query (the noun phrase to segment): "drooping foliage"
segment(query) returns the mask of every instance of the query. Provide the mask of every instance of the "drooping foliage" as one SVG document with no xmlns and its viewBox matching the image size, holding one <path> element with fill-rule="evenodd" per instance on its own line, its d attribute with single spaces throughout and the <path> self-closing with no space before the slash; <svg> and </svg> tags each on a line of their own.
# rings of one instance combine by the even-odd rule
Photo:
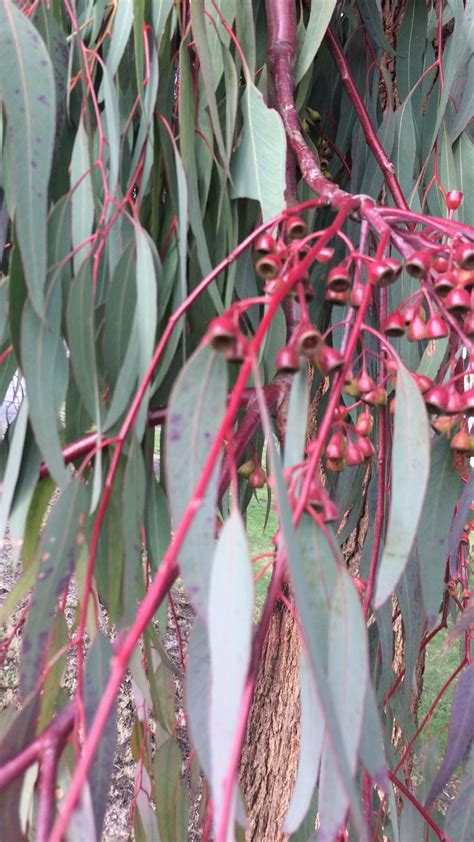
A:
<svg viewBox="0 0 474 842">
<path fill-rule="evenodd" d="M 201 781 L 199 828 L 203 839 L 232 840 L 245 828 L 245 800 L 239 786 L 239 761 L 265 637 L 276 602 L 285 601 L 300 639 L 301 743 L 297 778 L 282 830 L 294 840 L 472 840 L 474 681 L 472 661 L 472 515 L 474 279 L 473 2 L 407 0 L 394 26 L 372 0 L 292 3 L 287 0 L 76 0 L 0 1 L 0 374 L 2 414 L 0 527 L 16 577 L 0 610 L 6 629 L 2 660 L 20 631 L 18 709 L 1 719 L 0 816 L 3 836 L 10 839 L 101 838 L 117 740 L 117 697 L 127 670 L 133 678 L 136 707 L 131 742 L 137 781 L 131 807 L 134 839 L 172 841 L 188 839 L 188 815 L 196 813 L 195 783 Z M 446 678 L 425 720 L 417 726 L 411 701 L 417 658 L 449 621 L 460 651 L 457 669 Z M 266 558 L 273 573 L 256 623 L 254 570 L 245 526 L 249 502 L 265 487 L 279 524 Z M 186 655 L 176 665 L 166 653 L 167 601 L 182 646 L 170 592 L 178 576 L 196 615 Z M 456 685 L 445 757 L 430 740 L 419 749 L 436 706 L 452 683 Z M 174 700 L 176 678 L 185 689 L 186 733 L 192 755 L 184 770 Z M 438 794 L 459 768 L 460 789 L 446 816 L 437 807 Z M 402 661 L 394 662 L 393 625 L 401 617 L 405 639 Z M 361 552 L 348 563 L 348 540 L 357 526 L 363 538 Z M 75 678 L 63 687 L 66 666 Z"/>
</svg>

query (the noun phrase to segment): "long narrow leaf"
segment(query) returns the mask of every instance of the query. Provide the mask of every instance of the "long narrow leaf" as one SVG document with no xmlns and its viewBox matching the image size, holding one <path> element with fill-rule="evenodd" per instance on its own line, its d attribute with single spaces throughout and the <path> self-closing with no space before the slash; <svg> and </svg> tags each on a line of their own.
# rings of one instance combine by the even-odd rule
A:
<svg viewBox="0 0 474 842">
<path fill-rule="evenodd" d="M 392 496 L 387 537 L 377 577 L 374 605 L 376 610 L 388 599 L 395 588 L 405 568 L 416 536 L 429 476 L 430 460 L 430 448 L 429 429 L 425 406 L 419 390 L 413 379 L 402 364 L 398 366 L 394 429 L 394 439 L 392 457 Z"/>
<path fill-rule="evenodd" d="M 17 8 L 11 0 L 0 0 L 0 98 L 3 102 L 8 118 L 9 147 L 15 196 L 17 232 L 28 289 L 34 307 L 38 314 L 43 314 L 47 261 L 47 244 L 46 240 L 48 185 L 52 159 L 56 112 L 56 95 L 51 61 L 43 41 L 32 23 Z"/>
</svg>

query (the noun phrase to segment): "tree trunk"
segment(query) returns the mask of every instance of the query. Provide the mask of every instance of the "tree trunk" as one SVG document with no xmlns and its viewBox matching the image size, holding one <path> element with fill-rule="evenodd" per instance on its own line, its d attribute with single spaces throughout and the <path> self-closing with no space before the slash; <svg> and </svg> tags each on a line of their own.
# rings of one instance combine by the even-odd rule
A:
<svg viewBox="0 0 474 842">
<path fill-rule="evenodd" d="M 279 601 L 274 609 L 262 656 L 241 763 L 241 781 L 247 806 L 249 823 L 246 838 L 249 842 L 279 842 L 289 837 L 280 831 L 295 782 L 299 752 L 300 726 L 299 675 L 299 659 L 300 645 L 293 617 L 283 602 Z"/>
</svg>

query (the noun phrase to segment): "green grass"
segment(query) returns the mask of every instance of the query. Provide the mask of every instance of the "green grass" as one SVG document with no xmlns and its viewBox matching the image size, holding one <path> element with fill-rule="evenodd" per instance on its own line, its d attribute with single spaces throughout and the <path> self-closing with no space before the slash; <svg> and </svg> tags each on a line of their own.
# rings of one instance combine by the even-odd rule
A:
<svg viewBox="0 0 474 842">
<path fill-rule="evenodd" d="M 442 687 L 456 669 L 462 659 L 459 653 L 459 642 L 454 642 L 445 653 L 442 649 L 448 630 L 443 630 L 428 644 L 425 667 L 423 693 L 420 705 L 419 716 L 420 724 Z M 451 711 L 452 699 L 458 676 L 448 688 L 438 703 L 432 716 L 425 726 L 424 733 L 424 740 L 434 736 L 439 739 L 440 752 L 442 756 L 446 748 L 448 728 Z"/>
<path fill-rule="evenodd" d="M 252 556 L 252 558 L 262 553 L 273 551 L 272 539 L 278 527 L 278 522 L 274 512 L 270 511 L 265 529 L 265 523 L 267 504 L 266 491 L 262 490 L 257 497 L 254 496 L 247 509 L 247 534 Z M 271 576 L 271 568 L 256 582 L 256 608 L 259 615 L 263 604 Z M 264 558 L 254 564 L 255 575 L 269 562 L 270 558 Z"/>
</svg>

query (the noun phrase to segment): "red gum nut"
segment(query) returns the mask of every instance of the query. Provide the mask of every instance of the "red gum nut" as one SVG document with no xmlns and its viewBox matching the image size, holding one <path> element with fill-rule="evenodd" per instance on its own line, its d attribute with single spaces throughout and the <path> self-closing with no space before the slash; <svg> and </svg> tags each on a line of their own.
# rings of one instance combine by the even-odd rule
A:
<svg viewBox="0 0 474 842">
<path fill-rule="evenodd" d="M 289 346 L 285 346 L 278 351 L 276 356 L 275 363 L 276 371 L 284 373 L 294 373 L 298 371 L 300 363 L 299 356 L 295 348 Z"/>
<path fill-rule="evenodd" d="M 474 270 L 470 270 L 460 269 L 457 273 L 457 284 L 468 292 L 471 292 L 474 288 Z"/>
<path fill-rule="evenodd" d="M 338 350 L 323 344 L 317 351 L 312 359 L 322 374 L 326 376 L 334 373 L 344 366 L 344 359 Z"/>
<path fill-rule="evenodd" d="M 463 327 L 465 333 L 470 339 L 474 339 L 474 311 L 470 311 L 466 316 L 464 320 Z"/>
<path fill-rule="evenodd" d="M 257 252 L 263 254 L 274 253 L 276 250 L 276 244 L 274 238 L 269 234 L 262 234 L 257 240 L 255 248 Z"/>
<path fill-rule="evenodd" d="M 399 311 L 395 311 L 388 315 L 382 325 L 382 331 L 386 336 L 399 337 L 405 335 L 406 327 L 405 321 L 402 315 Z"/>
<path fill-rule="evenodd" d="M 358 416 L 355 424 L 355 428 L 358 434 L 364 437 L 368 436 L 372 432 L 373 426 L 373 417 L 369 412 L 365 412 Z"/>
<path fill-rule="evenodd" d="M 440 255 L 434 258 L 433 263 L 433 267 L 436 272 L 442 273 L 447 271 L 448 267 L 448 261 L 445 257 Z"/>
<path fill-rule="evenodd" d="M 430 254 L 426 252 L 414 252 L 406 262 L 405 266 L 408 273 L 413 277 L 420 279 L 424 278 L 429 271 L 432 265 L 432 259 Z"/>
<path fill-rule="evenodd" d="M 418 308 L 414 305 L 410 305 L 403 311 L 403 316 L 406 326 L 408 326 L 418 313 Z"/>
<path fill-rule="evenodd" d="M 361 283 L 354 285 L 351 291 L 350 298 L 350 302 L 352 307 L 356 309 L 360 307 L 364 296 L 365 288 Z"/>
<path fill-rule="evenodd" d="M 452 271 L 446 271 L 439 275 L 434 284 L 434 288 L 436 293 L 441 297 L 446 297 L 450 291 L 454 289 L 456 285 L 456 274 Z"/>
<path fill-rule="evenodd" d="M 446 195 L 446 206 L 449 210 L 454 211 L 458 209 L 463 201 L 464 195 L 461 191 L 457 190 L 450 190 Z"/>
<path fill-rule="evenodd" d="M 416 383 L 422 394 L 424 394 L 428 391 L 434 387 L 434 382 L 428 377 L 424 375 L 421 375 L 414 373 L 412 375 Z"/>
<path fill-rule="evenodd" d="M 276 278 L 279 273 L 281 266 L 281 259 L 275 254 L 265 254 L 257 262 L 255 266 L 257 273 L 266 280 Z"/>
<path fill-rule="evenodd" d="M 298 240 L 304 237 L 307 231 L 307 227 L 305 221 L 301 217 L 297 216 L 292 216 L 286 219 L 284 227 L 287 237 L 292 240 Z"/>
<path fill-rule="evenodd" d="M 460 430 L 455 434 L 451 440 L 450 445 L 450 449 L 457 450 L 463 452 L 469 453 L 471 449 L 471 441 L 468 433 L 466 429 Z"/>
<path fill-rule="evenodd" d="M 357 443 L 349 442 L 346 449 L 345 456 L 345 461 L 347 466 L 353 466 L 361 464 L 364 460 L 364 457 L 360 448 Z"/>
<path fill-rule="evenodd" d="M 320 333 L 314 326 L 309 323 L 301 325 L 296 338 L 296 348 L 299 353 L 311 359 L 321 344 L 322 339 Z"/>
<path fill-rule="evenodd" d="M 375 449 L 372 441 L 368 438 L 360 436 L 356 440 L 357 445 L 359 449 L 363 456 L 364 460 L 369 459 L 375 454 Z"/>
<path fill-rule="evenodd" d="M 451 415 L 456 415 L 463 412 L 465 403 L 464 398 L 464 393 L 460 393 L 452 385 L 448 390 L 448 396 L 447 413 Z"/>
<path fill-rule="evenodd" d="M 425 403 L 428 411 L 438 414 L 446 414 L 448 406 L 449 394 L 447 387 L 442 385 L 438 385 L 424 394 Z"/>
<path fill-rule="evenodd" d="M 410 323 L 407 330 L 407 337 L 409 341 L 421 341 L 427 338 L 426 326 L 422 319 L 417 315 Z"/>
<path fill-rule="evenodd" d="M 331 460 L 343 459 L 345 453 L 346 447 L 346 440 L 344 436 L 340 433 L 334 433 L 331 437 L 326 448 L 326 457 Z"/>
<path fill-rule="evenodd" d="M 357 381 L 357 383 L 360 393 L 364 393 L 375 390 L 376 386 L 375 382 L 371 376 L 366 372 L 362 372 Z"/>
<path fill-rule="evenodd" d="M 462 243 L 457 246 L 454 253 L 454 261 L 462 270 L 470 270 L 474 269 L 474 243 Z"/>
<path fill-rule="evenodd" d="M 435 315 L 430 318 L 426 324 L 426 337 L 429 339 L 436 339 L 448 336 L 449 332 L 446 324 L 443 318 Z"/>
<path fill-rule="evenodd" d="M 324 265 L 329 265 L 333 258 L 334 254 L 334 248 L 327 246 L 323 246 L 320 250 L 316 257 L 316 261 Z"/>
<path fill-rule="evenodd" d="M 350 303 L 350 291 L 338 292 L 328 289 L 325 294 L 325 300 L 337 306 L 344 306 Z"/>
<path fill-rule="evenodd" d="M 380 287 L 384 287 L 394 283 L 400 273 L 402 267 L 397 261 L 391 258 L 388 258 L 382 261 L 375 261 L 368 266 L 368 280 L 373 286 Z"/>
<path fill-rule="evenodd" d="M 215 351 L 222 353 L 226 353 L 233 352 L 236 347 L 237 338 L 239 333 L 238 327 L 232 317 L 225 314 L 212 320 L 208 328 L 207 333 L 208 340 Z"/>
<path fill-rule="evenodd" d="M 464 392 L 463 399 L 463 411 L 468 415 L 474 415 L 474 386 L 472 389 L 468 389 L 467 392 Z"/>
<path fill-rule="evenodd" d="M 445 302 L 446 309 L 456 317 L 461 317 L 471 309 L 470 296 L 468 292 L 461 288 L 454 288 L 447 296 Z"/>
<path fill-rule="evenodd" d="M 359 398 L 361 393 L 359 388 L 357 379 L 353 379 L 344 385 L 344 392 L 352 397 Z"/>
<path fill-rule="evenodd" d="M 432 426 L 438 434 L 443 435 L 448 435 L 451 433 L 453 425 L 455 422 L 453 418 L 449 416 L 443 415 L 439 416 L 431 421 Z"/>
<path fill-rule="evenodd" d="M 388 398 L 386 390 L 382 386 L 377 386 L 376 389 L 363 393 L 361 397 L 362 401 L 363 401 L 371 406 L 386 406 Z"/>
<path fill-rule="evenodd" d="M 326 467 L 328 471 L 335 472 L 340 472 L 344 470 L 345 464 L 344 459 L 334 459 L 326 458 Z"/>
<path fill-rule="evenodd" d="M 335 292 L 345 292 L 351 288 L 351 276 L 349 270 L 344 265 L 340 264 L 340 265 L 331 269 L 327 276 L 326 283 L 327 288 Z"/>
<path fill-rule="evenodd" d="M 256 489 L 263 488 L 266 483 L 266 476 L 265 472 L 261 467 L 257 467 L 251 474 L 248 479 L 248 484 L 251 488 Z"/>
</svg>

